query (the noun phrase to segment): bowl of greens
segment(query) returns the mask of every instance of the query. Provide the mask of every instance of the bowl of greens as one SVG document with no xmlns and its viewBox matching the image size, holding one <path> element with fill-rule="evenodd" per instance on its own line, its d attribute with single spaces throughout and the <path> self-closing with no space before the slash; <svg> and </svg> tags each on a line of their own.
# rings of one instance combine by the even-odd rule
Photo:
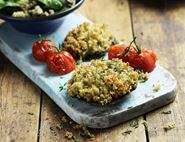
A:
<svg viewBox="0 0 185 142">
<path fill-rule="evenodd" d="M 33 34 L 46 34 L 51 33 L 55 31 L 60 27 L 66 16 L 75 10 L 80 7 L 84 0 L 0 0 L 0 18 L 3 19 L 13 26 L 17 31 Z"/>
</svg>

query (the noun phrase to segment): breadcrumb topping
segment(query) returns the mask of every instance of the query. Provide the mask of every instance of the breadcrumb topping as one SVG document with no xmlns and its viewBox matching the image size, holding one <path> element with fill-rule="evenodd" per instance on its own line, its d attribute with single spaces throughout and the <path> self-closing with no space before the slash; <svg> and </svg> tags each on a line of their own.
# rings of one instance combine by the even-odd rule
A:
<svg viewBox="0 0 185 142">
<path fill-rule="evenodd" d="M 111 45 L 113 45 L 116 41 L 112 34 L 110 34 L 106 25 L 87 23 L 89 22 L 84 22 L 84 23 L 80 25 L 76 28 L 70 31 L 66 37 L 63 43 L 63 48 L 68 51 L 72 54 L 74 58 L 79 59 L 87 59 L 87 58 L 91 59 L 96 56 L 100 56 L 104 54 L 109 49 Z"/>
<path fill-rule="evenodd" d="M 67 91 L 69 96 L 74 97 L 75 97 L 86 100 L 88 102 L 94 102 L 103 105 L 107 104 L 111 102 L 115 99 L 130 93 L 133 90 L 137 87 L 138 73 L 131 67 L 126 63 L 122 62 L 122 60 L 118 59 L 114 59 L 112 60 L 93 60 L 88 64 L 84 64 L 78 65 L 75 72 L 72 77 L 72 78 L 68 83 Z"/>
</svg>

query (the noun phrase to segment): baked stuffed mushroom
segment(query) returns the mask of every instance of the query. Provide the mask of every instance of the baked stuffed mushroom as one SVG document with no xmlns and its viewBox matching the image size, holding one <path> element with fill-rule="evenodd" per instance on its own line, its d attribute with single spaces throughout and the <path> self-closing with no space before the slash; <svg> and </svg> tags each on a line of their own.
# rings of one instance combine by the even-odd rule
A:
<svg viewBox="0 0 185 142">
<path fill-rule="evenodd" d="M 122 62 L 122 60 L 118 59 L 115 59 L 111 60 L 93 60 L 88 64 L 84 64 L 78 65 L 75 72 L 72 77 L 72 78 L 68 83 L 67 91 L 69 96 L 74 97 L 78 97 L 76 98 L 82 99 L 88 102 L 93 102 L 98 103 L 102 105 L 105 105 L 112 102 L 112 101 L 121 97 L 127 94 L 128 94 L 137 87 L 138 73 L 131 67 L 126 63 Z"/>
<path fill-rule="evenodd" d="M 108 29 L 106 25 L 92 24 L 93 23 L 84 22 L 84 23 L 80 25 L 76 28 L 70 31 L 66 37 L 63 43 L 63 48 L 71 53 L 75 59 L 81 59 L 83 60 L 90 59 L 98 57 L 100 57 L 106 52 L 107 52 L 110 47 L 111 46 L 116 43 L 116 41 L 112 34 L 108 31 Z"/>
</svg>

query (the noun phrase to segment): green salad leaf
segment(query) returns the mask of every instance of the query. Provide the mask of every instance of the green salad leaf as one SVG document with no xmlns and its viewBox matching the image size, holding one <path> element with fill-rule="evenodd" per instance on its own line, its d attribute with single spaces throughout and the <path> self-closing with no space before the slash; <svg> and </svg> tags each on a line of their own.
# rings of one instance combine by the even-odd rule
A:
<svg viewBox="0 0 185 142">
<path fill-rule="evenodd" d="M 28 3 L 28 1 L 26 0 L 0 0 L 0 10 L 7 7 L 16 7 L 25 8 Z"/>
<path fill-rule="evenodd" d="M 65 3 L 65 0 L 37 0 L 42 3 L 48 8 L 56 10 L 61 10 L 63 7 Z"/>
<path fill-rule="evenodd" d="M 10 1 L 6 1 L 0 0 L 0 9 L 2 9 L 6 7 L 17 7 L 18 6 L 17 2 Z"/>
<path fill-rule="evenodd" d="M 77 0 L 0 0 L 0 13 L 1 13 L 13 16 L 14 12 L 19 12 L 26 13 L 30 16 L 38 16 L 38 13 L 34 14 L 33 11 L 38 11 L 38 7 L 40 7 L 39 11 L 40 10 L 42 10 L 45 15 L 47 16 L 59 11 L 64 11 L 75 5 Z M 43 16 L 42 14 L 41 16 Z M 15 17 L 17 17 L 16 15 Z M 52 11 L 54 12 L 51 12 Z M 19 15 L 18 16 L 19 18 Z"/>
</svg>

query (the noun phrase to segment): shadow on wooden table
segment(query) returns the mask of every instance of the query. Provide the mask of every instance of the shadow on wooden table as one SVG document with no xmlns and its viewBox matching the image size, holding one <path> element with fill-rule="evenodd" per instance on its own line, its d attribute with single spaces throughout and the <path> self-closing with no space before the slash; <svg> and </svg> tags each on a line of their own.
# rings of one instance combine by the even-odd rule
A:
<svg viewBox="0 0 185 142">
<path fill-rule="evenodd" d="M 132 3 L 139 4 L 143 7 L 153 9 L 164 9 L 168 8 L 168 10 L 172 10 L 175 9 L 180 6 L 181 7 L 185 7 L 185 0 L 132 0 Z"/>
<path fill-rule="evenodd" d="M 127 135 L 129 134 L 123 133 L 129 129 L 127 128 L 131 129 L 129 126 L 130 122 L 126 128 L 125 126 L 126 122 L 123 127 L 123 125 L 119 125 L 112 128 L 104 129 L 95 129 L 87 128 L 83 126 L 79 125 L 70 119 L 53 101 L 44 93 L 42 95 L 42 105 L 40 127 L 40 140 L 42 141 L 57 140 L 55 141 L 66 140 L 66 141 L 71 140 L 77 142 L 84 142 L 91 141 L 95 142 L 100 141 L 106 141 L 110 139 L 117 141 L 117 138 L 126 139 Z M 71 139 L 67 139 L 71 137 L 67 137 L 67 133 L 70 134 L 67 132 L 72 132 L 73 138 Z M 137 127 L 144 127 L 141 125 Z M 130 137 L 133 134 L 129 135 Z M 120 137 L 115 137 L 115 136 L 119 136 Z"/>
</svg>

